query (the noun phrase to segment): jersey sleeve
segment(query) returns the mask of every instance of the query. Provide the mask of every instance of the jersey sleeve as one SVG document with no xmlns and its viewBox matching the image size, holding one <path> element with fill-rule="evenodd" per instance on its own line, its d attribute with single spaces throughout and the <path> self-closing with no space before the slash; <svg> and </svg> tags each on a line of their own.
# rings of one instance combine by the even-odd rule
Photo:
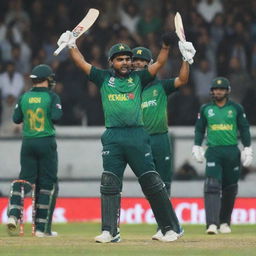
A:
<svg viewBox="0 0 256 256">
<path fill-rule="evenodd" d="M 52 121 L 56 121 L 60 120 L 60 117 L 61 119 L 63 113 L 62 108 L 61 101 L 58 95 L 56 94 L 52 94 L 51 110 L 50 111 L 51 119 Z"/>
<path fill-rule="evenodd" d="M 90 73 L 88 77 L 89 80 L 91 81 L 99 88 L 101 87 L 103 83 L 107 72 L 106 70 L 102 70 L 97 68 L 93 66 L 92 67 Z"/>
<path fill-rule="evenodd" d="M 250 133 L 248 119 L 247 121 L 246 115 L 243 108 L 240 104 L 236 104 L 237 114 L 237 124 L 241 139 L 242 143 L 244 147 L 249 147 L 251 144 L 251 137 Z"/>
<path fill-rule="evenodd" d="M 13 116 L 12 118 L 14 123 L 19 124 L 23 122 L 23 113 L 21 107 L 21 103 L 22 95 L 18 100 L 15 106 L 15 107 L 14 111 Z"/>
<path fill-rule="evenodd" d="M 175 88 L 174 81 L 175 83 L 175 79 L 164 79 L 166 80 L 161 80 L 162 85 L 167 96 L 174 92 L 178 91 L 178 88 Z"/>
<path fill-rule="evenodd" d="M 140 77 L 142 88 L 146 87 L 147 84 L 155 79 L 155 76 L 153 76 L 149 73 L 148 69 L 144 69 L 146 70 L 135 71 L 138 76 Z"/>
<path fill-rule="evenodd" d="M 195 130 L 194 145 L 196 145 L 201 146 L 203 141 L 207 124 L 207 121 L 204 115 L 204 105 L 200 108 L 200 112 L 198 114 L 197 120 L 195 126 Z"/>
</svg>

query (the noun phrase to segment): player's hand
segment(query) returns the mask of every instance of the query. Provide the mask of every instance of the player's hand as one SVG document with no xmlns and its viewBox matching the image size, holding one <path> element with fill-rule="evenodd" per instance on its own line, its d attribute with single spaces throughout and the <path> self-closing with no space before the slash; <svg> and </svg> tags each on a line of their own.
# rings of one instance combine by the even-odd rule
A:
<svg viewBox="0 0 256 256">
<path fill-rule="evenodd" d="M 253 160 L 253 154 L 252 147 L 244 147 L 244 148 L 241 153 L 241 161 L 243 166 L 245 167 L 249 167 L 251 164 Z"/>
<path fill-rule="evenodd" d="M 195 144 L 192 148 L 192 155 L 195 160 L 200 163 L 203 163 L 204 159 L 204 155 L 205 153 L 203 147 L 196 145 Z"/>
<path fill-rule="evenodd" d="M 76 39 L 73 35 L 71 31 L 67 31 L 61 35 L 57 42 L 58 46 L 62 45 L 64 44 L 70 48 L 72 48 L 76 47 Z"/>
<path fill-rule="evenodd" d="M 194 63 L 193 62 L 193 58 L 196 52 L 196 51 L 192 43 L 191 42 L 183 41 L 179 41 L 178 43 L 180 51 L 183 57 L 184 61 L 186 61 L 190 64 Z"/>
</svg>

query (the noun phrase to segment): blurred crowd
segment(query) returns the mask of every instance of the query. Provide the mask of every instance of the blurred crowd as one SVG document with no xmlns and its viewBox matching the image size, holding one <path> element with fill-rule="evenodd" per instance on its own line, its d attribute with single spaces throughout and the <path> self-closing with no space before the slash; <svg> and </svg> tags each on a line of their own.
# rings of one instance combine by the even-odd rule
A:
<svg viewBox="0 0 256 256">
<path fill-rule="evenodd" d="M 250 0 L 110 0 L 74 0 L 1 0 L 0 5 L 0 103 L 1 132 L 17 132 L 12 130 L 10 117 L 16 101 L 20 94 L 31 86 L 29 75 L 32 67 L 40 63 L 45 63 L 51 65 L 56 75 L 57 84 L 54 90 L 60 95 L 63 105 L 64 115 L 59 125 L 84 125 L 93 126 L 104 125 L 103 115 L 99 91 L 70 61 L 67 50 L 62 51 L 57 57 L 53 56 L 53 51 L 57 48 L 56 42 L 61 33 L 76 26 L 90 8 L 94 7 L 100 10 L 100 16 L 91 29 L 78 41 L 78 45 L 86 59 L 93 65 L 103 68 L 108 68 L 107 52 L 113 44 L 120 42 L 128 44 L 131 48 L 141 45 L 149 48 L 155 58 L 160 48 L 162 34 L 167 31 L 173 34 L 173 43 L 169 60 L 159 75 L 160 79 L 174 77 L 178 74 L 181 63 L 181 57 L 177 44 L 177 39 L 174 33 L 174 16 L 177 10 L 182 14 L 187 41 L 192 41 L 197 51 L 194 63 L 191 67 L 190 83 L 169 99 L 169 125 L 194 125 L 196 115 L 200 105 L 210 100 L 209 91 L 209 85 L 214 76 L 225 76 L 230 80 L 232 89 L 231 98 L 244 106 L 246 112 L 251 125 L 256 125 L 256 21 L 256 1 Z"/>
</svg>

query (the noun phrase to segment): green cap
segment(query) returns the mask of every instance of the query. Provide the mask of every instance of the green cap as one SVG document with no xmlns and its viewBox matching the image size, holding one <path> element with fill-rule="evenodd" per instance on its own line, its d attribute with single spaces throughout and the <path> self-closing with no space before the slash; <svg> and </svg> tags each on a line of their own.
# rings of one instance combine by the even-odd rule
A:
<svg viewBox="0 0 256 256">
<path fill-rule="evenodd" d="M 33 68 L 33 69 L 31 73 L 30 78 L 35 79 L 47 79 L 49 77 L 54 75 L 53 71 L 51 67 L 45 64 L 40 64 Z"/>
<path fill-rule="evenodd" d="M 113 45 L 110 49 L 108 54 L 108 58 L 111 60 L 113 60 L 113 58 L 114 58 L 118 55 L 122 55 L 122 54 L 131 56 L 132 58 L 132 52 L 129 46 L 125 44 L 120 43 Z"/>
<path fill-rule="evenodd" d="M 223 77 L 218 77 L 214 79 L 211 84 L 211 90 L 215 88 L 220 88 L 230 90 L 230 84 L 228 79 Z"/>
<path fill-rule="evenodd" d="M 138 58 L 136 59 L 141 59 L 145 60 L 149 62 L 153 59 L 151 51 L 147 48 L 143 47 L 137 47 L 133 49 L 132 48 L 133 57 L 134 59 Z"/>
</svg>

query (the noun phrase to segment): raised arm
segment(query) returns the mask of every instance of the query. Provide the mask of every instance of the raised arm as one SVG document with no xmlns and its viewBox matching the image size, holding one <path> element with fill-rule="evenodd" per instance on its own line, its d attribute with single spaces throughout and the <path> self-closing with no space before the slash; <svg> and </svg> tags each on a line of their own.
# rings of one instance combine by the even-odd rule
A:
<svg viewBox="0 0 256 256">
<path fill-rule="evenodd" d="M 175 88 L 177 88 L 181 86 L 186 84 L 188 82 L 189 74 L 189 65 L 187 61 L 183 61 L 180 69 L 179 76 L 175 78 L 175 80 L 174 84 Z"/>
<path fill-rule="evenodd" d="M 91 69 L 92 65 L 86 61 L 77 47 L 73 47 L 69 49 L 70 53 L 70 55 L 73 61 L 76 65 L 77 66 L 82 70 L 88 75 L 90 74 Z"/>
<path fill-rule="evenodd" d="M 73 35 L 71 31 L 67 31 L 61 35 L 57 43 L 59 46 L 63 44 L 67 45 L 69 49 L 71 57 L 75 64 L 88 75 L 90 74 L 91 69 L 92 65 L 85 60 L 83 56 L 79 50 L 76 45 L 76 39 Z"/>
<path fill-rule="evenodd" d="M 152 76 L 155 76 L 158 72 L 164 65 L 168 59 L 170 46 L 163 42 L 162 47 L 158 56 L 156 62 L 155 62 L 151 65 L 148 68 L 148 70 Z"/>
</svg>

